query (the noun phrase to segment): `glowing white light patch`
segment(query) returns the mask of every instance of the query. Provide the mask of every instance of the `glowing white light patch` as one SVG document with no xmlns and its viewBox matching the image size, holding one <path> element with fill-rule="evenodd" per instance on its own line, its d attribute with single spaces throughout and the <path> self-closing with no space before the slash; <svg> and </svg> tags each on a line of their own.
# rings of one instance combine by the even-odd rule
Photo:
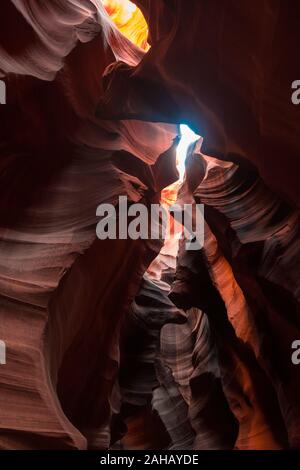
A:
<svg viewBox="0 0 300 470">
<path fill-rule="evenodd" d="M 177 168 L 180 176 L 178 180 L 183 181 L 185 172 L 185 161 L 187 156 L 187 152 L 190 145 L 201 137 L 194 132 L 185 124 L 181 124 L 180 129 L 181 137 L 177 149 L 176 158 L 177 156 Z"/>
</svg>

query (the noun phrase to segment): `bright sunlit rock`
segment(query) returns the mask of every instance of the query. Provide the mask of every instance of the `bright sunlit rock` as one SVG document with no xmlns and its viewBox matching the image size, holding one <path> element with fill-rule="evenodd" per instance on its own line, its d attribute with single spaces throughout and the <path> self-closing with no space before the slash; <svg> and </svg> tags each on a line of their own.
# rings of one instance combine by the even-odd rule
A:
<svg viewBox="0 0 300 470">
<path fill-rule="evenodd" d="M 148 25 L 140 9 L 133 3 L 129 0 L 101 0 L 105 8 L 111 19 L 116 25 L 122 34 L 126 36 L 133 43 L 145 51 L 149 50 L 150 46 L 147 41 L 148 35 Z"/>
</svg>

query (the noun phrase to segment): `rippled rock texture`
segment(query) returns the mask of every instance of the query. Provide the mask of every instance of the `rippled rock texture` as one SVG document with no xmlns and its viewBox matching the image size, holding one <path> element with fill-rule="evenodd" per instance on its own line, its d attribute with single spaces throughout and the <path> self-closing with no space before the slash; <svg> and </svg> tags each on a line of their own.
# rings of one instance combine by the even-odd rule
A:
<svg viewBox="0 0 300 470">
<path fill-rule="evenodd" d="M 300 108 L 291 103 L 291 83 L 300 76 L 300 64 L 295 50 L 299 40 L 300 3 L 295 0 L 220 0 L 136 0 L 140 9 L 118 10 L 127 1 L 73 0 L 6 0 L 1 2 L 0 33 L 0 78 L 6 83 L 7 105 L 0 105 L 0 339 L 7 344 L 7 363 L 0 366 L 0 449 L 276 449 L 300 447 L 300 386 L 298 369 L 291 361 L 291 343 L 299 338 L 299 202 Z M 188 122 L 203 139 L 189 148 L 186 178 L 178 194 L 178 201 L 201 203 L 205 205 L 205 242 L 202 250 L 187 252 L 183 244 L 163 247 L 159 240 L 97 240 L 96 235 L 96 207 L 103 202 L 117 203 L 119 194 L 147 204 L 159 202 L 162 190 L 177 180 L 175 154 L 179 123 Z"/>
</svg>

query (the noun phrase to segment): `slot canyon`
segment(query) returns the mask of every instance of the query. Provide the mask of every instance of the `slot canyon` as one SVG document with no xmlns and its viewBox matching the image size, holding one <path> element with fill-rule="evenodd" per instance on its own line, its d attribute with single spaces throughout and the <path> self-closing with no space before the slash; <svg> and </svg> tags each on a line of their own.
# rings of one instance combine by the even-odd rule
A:
<svg viewBox="0 0 300 470">
<path fill-rule="evenodd" d="M 299 216 L 300 106 L 294 98 L 300 76 L 300 1 L 293 0 L 2 0 L 0 7 L 0 79 L 4 92 L 0 113 L 0 450 L 279 450 L 300 448 L 300 224 Z M 130 205 L 203 208 L 203 244 L 188 250 L 187 235 L 171 212 L 167 214 L 173 237 L 98 237 L 99 205 L 119 206 L 120 197 L 125 195 Z"/>
</svg>

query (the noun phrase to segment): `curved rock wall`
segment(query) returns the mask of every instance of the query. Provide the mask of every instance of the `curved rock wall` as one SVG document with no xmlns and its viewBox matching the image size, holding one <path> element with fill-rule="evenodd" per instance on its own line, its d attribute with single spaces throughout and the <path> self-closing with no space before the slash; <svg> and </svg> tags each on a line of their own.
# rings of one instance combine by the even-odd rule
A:
<svg viewBox="0 0 300 470">
<path fill-rule="evenodd" d="M 100 0 L 8 0 L 1 5 L 0 32 L 0 77 L 7 87 L 7 104 L 0 107 L 0 336 L 7 344 L 7 364 L 0 366 L 0 449 L 159 449 L 278 449 L 299 447 L 299 380 L 296 367 L 291 361 L 291 343 L 299 337 L 299 220 L 298 161 L 300 152 L 298 108 L 291 103 L 291 84 L 300 72 L 294 49 L 299 40 L 300 2 L 292 0 L 225 1 L 136 0 L 148 23 L 150 46 L 136 47 L 113 24 Z M 204 139 L 189 149 L 186 178 L 178 194 L 179 202 L 202 202 L 205 207 L 205 242 L 202 250 L 189 252 L 173 244 L 163 246 L 159 240 L 96 240 L 96 207 L 103 202 L 117 203 L 119 195 L 127 195 L 130 201 L 159 202 L 162 190 L 178 179 L 175 157 L 179 123 L 188 122 Z"/>
</svg>

